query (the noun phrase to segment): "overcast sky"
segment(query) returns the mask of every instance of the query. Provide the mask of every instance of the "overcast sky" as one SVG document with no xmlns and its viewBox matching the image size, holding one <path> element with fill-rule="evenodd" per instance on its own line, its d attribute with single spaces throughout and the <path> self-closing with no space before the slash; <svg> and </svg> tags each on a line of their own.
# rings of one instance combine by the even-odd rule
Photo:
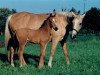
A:
<svg viewBox="0 0 100 75">
<path fill-rule="evenodd" d="M 85 1 L 86 9 L 87 10 L 88 10 L 92 7 L 95 7 L 100 8 L 100 0 L 0 0 L 0 8 L 4 8 L 4 7 L 12 9 L 16 9 L 18 11 L 26 11 L 36 13 L 41 13 L 52 12 L 53 9 L 56 9 L 57 11 L 61 11 L 62 8 L 67 8 L 69 10 L 73 7 L 77 10 L 81 10 L 79 11 L 84 12 L 84 2 L 82 1 Z"/>
</svg>

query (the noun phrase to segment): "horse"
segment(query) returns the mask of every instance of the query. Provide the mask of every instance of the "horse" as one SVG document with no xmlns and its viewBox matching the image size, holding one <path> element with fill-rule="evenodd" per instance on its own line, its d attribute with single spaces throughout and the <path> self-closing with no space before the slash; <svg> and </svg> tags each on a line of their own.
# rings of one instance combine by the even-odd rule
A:
<svg viewBox="0 0 100 75">
<path fill-rule="evenodd" d="M 76 38 L 76 36 L 82 27 L 82 25 L 85 14 L 82 15 L 78 14 L 74 14 L 73 12 L 73 14 L 75 17 L 73 21 L 72 20 L 73 25 L 72 29 L 73 28 L 71 35 L 72 35 L 71 38 L 74 39 Z"/>
<path fill-rule="evenodd" d="M 53 41 L 52 41 L 52 48 L 51 48 L 50 58 L 49 59 L 48 65 L 49 67 L 52 67 L 52 60 L 53 60 L 53 57 L 56 49 L 56 46 L 54 45 L 53 44 L 55 43 L 57 46 L 58 42 L 60 42 L 62 49 L 63 49 L 63 53 L 64 53 L 66 60 L 66 64 L 70 64 L 70 62 L 69 62 L 69 58 L 68 58 L 68 51 L 67 51 L 67 46 L 66 46 L 67 45 L 67 37 L 68 37 L 69 33 L 71 31 L 73 30 L 73 21 L 75 17 L 75 14 L 73 12 L 67 12 L 65 11 L 65 12 L 56 12 L 57 14 L 63 15 L 64 17 L 67 17 L 64 19 L 63 25 L 65 25 L 65 22 L 67 22 L 67 25 L 66 26 L 63 26 L 64 28 L 61 28 L 61 26 L 60 25 L 62 22 L 60 20 L 57 20 L 55 19 L 56 20 L 56 22 L 55 21 L 56 25 L 59 25 L 60 27 L 58 28 L 58 30 L 61 30 L 61 31 L 59 31 L 59 32 L 57 31 L 55 32 L 55 31 L 52 31 L 53 34 L 52 34 L 53 36 L 52 39 Z M 61 31 L 63 31 L 64 34 L 61 35 Z M 61 23 L 57 23 L 57 21 Z M 56 37 L 54 37 L 54 35 L 56 35 Z M 57 17 L 54 17 L 57 18 Z M 55 39 L 57 39 L 55 40 Z M 57 33 L 58 32 L 58 33 Z M 58 35 L 59 34 L 59 35 Z M 62 37 L 61 37 L 62 36 Z"/>
<path fill-rule="evenodd" d="M 37 15 L 32 13 L 26 12 L 18 12 L 20 13 L 16 13 L 9 16 L 6 22 L 5 33 L 5 49 L 7 56 L 8 61 L 10 61 L 10 50 L 8 45 L 10 44 L 8 44 L 11 37 L 8 27 L 9 21 L 11 22 L 10 26 L 13 30 L 14 31 L 18 29 L 24 28 L 28 28 L 31 29 L 36 30 L 40 28 L 44 21 L 45 20 L 46 20 L 49 15 L 48 13 L 46 14 L 39 14 Z"/>
<path fill-rule="evenodd" d="M 48 65 L 50 68 L 52 65 L 52 61 L 54 53 L 56 49 L 56 47 L 59 41 L 63 50 L 63 52 L 66 58 L 66 63 L 69 64 L 68 51 L 67 53 L 66 42 L 67 36 L 65 36 L 69 34 L 67 34 L 69 30 L 68 28 L 67 30 L 68 26 L 67 28 L 68 24 L 70 27 L 69 22 L 70 24 L 69 19 L 69 17 L 72 17 L 73 19 L 73 14 L 70 13 L 70 14 L 64 12 L 62 13 L 56 13 L 55 18 L 54 16 L 53 20 L 56 25 L 58 29 L 56 32 L 53 28 L 51 31 L 51 35 L 52 43 L 51 41 L 52 46 L 49 60 Z M 12 22 L 12 25 L 10 25 L 14 30 L 24 28 L 34 29 L 33 30 L 39 29 L 39 28 L 43 22 L 44 19 L 45 20 L 48 16 L 48 14 L 37 14 L 38 15 L 38 19 L 35 15 L 34 17 L 35 14 L 23 12 L 22 12 L 15 14 L 11 17 L 7 19 Z M 6 24 L 5 33 L 5 38 L 6 42 L 5 46 L 6 45 L 5 47 L 7 47 L 7 43 L 10 37 L 10 36 L 7 30 L 7 26 Z M 10 50 L 7 50 L 8 56 L 8 60 L 9 58 L 9 53 L 8 51 Z M 23 23 L 23 21 L 28 21 L 28 24 L 27 22 Z M 39 18 L 40 15 L 43 16 Z M 72 24 L 72 20 L 73 20 L 72 18 L 71 22 Z M 27 19 L 22 19 L 25 18 Z M 30 18 L 31 16 L 31 20 Z M 42 18 L 43 20 L 41 20 Z M 12 52 L 13 54 L 13 51 Z"/>
<path fill-rule="evenodd" d="M 66 47 L 67 42 L 66 41 L 70 31 L 72 32 L 71 35 L 72 39 L 75 39 L 76 34 L 75 36 L 73 32 L 74 31 L 79 32 L 79 30 L 80 30 L 82 26 L 81 26 L 83 18 L 84 18 L 84 15 L 82 15 L 76 14 L 72 12 L 68 12 L 64 11 L 66 12 L 57 12 L 57 14 L 60 14 L 65 16 L 66 18 L 67 23 L 66 27 L 62 28 L 63 29 L 58 28 L 58 30 L 63 30 L 61 29 L 65 30 L 64 35 L 63 34 L 61 39 L 60 34 L 58 36 L 57 35 L 58 33 L 57 32 L 59 31 L 54 32 L 56 31 L 53 32 L 52 30 L 53 35 L 52 33 L 53 37 L 51 38 L 53 39 L 51 51 L 49 60 L 48 65 L 50 67 L 52 67 L 52 62 L 54 54 L 56 49 L 56 44 L 57 45 L 59 41 L 63 49 L 63 52 L 66 58 L 66 64 L 70 64 L 68 56 L 67 45 Z M 57 24 L 57 20 L 55 19 L 56 20 L 55 24 L 60 26 L 58 22 Z M 56 34 L 56 38 L 54 37 Z M 60 33 L 61 33 L 61 31 L 59 32 Z M 55 45 L 53 45 L 54 43 Z"/>
<path fill-rule="evenodd" d="M 10 26 L 12 22 L 10 20 L 9 24 L 6 24 L 9 26 L 7 26 L 9 30 L 11 36 L 11 40 L 12 39 L 18 38 L 17 39 L 19 46 L 18 50 L 18 54 L 20 65 L 21 68 L 23 65 L 26 65 L 26 63 L 23 56 L 23 50 L 25 46 L 25 45 L 27 42 L 27 41 L 35 43 L 39 43 L 41 46 L 41 50 L 40 57 L 39 66 L 40 68 L 43 67 L 44 63 L 44 59 L 43 61 L 45 54 L 45 49 L 48 42 L 50 38 L 51 34 L 52 27 L 56 32 L 58 29 L 52 19 L 53 19 L 54 15 L 50 14 L 50 16 L 48 16 L 48 18 L 44 21 L 42 25 L 39 29 L 35 30 L 27 28 L 22 28 L 14 30 L 12 30 L 14 29 Z M 11 65 L 14 66 L 13 58 L 14 52 L 14 50 L 13 45 L 10 46 L 11 50 Z M 25 35 L 22 35 L 23 34 Z M 12 41 L 13 43 L 13 40 Z"/>
</svg>

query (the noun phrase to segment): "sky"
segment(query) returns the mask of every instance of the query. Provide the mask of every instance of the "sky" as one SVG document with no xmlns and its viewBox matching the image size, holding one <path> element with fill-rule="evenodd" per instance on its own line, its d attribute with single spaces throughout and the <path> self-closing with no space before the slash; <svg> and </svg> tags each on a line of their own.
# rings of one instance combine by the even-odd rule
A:
<svg viewBox="0 0 100 75">
<path fill-rule="evenodd" d="M 24 11 L 35 13 L 45 13 L 52 12 L 53 9 L 56 9 L 56 11 L 61 11 L 62 8 L 69 10 L 73 7 L 77 10 L 80 10 L 82 14 L 84 11 L 84 1 L 85 1 L 85 9 L 86 11 L 90 9 L 91 7 L 95 7 L 100 8 L 100 0 L 5 0 L 0 0 L 0 8 L 6 8 L 15 9 L 19 12 Z"/>
</svg>

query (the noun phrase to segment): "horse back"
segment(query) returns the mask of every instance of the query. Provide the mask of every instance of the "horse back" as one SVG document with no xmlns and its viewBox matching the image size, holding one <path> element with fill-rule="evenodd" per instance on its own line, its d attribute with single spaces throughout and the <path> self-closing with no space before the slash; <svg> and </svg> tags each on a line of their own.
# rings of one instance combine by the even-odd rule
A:
<svg viewBox="0 0 100 75">
<path fill-rule="evenodd" d="M 14 30 L 21 29 L 22 28 L 26 28 L 35 30 L 39 29 L 44 21 L 45 20 L 46 20 L 49 15 L 50 14 L 35 14 L 27 12 L 21 12 L 17 13 L 13 14 L 13 15 L 9 23 L 11 28 Z"/>
</svg>

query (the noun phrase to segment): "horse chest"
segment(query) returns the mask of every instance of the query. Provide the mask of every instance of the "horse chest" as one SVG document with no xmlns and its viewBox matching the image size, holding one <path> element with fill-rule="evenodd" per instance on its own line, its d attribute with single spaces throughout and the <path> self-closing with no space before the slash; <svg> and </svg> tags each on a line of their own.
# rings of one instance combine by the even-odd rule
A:
<svg viewBox="0 0 100 75">
<path fill-rule="evenodd" d="M 65 28 L 59 28 L 56 32 L 53 28 L 52 31 L 52 36 L 55 37 L 60 37 L 62 39 L 64 37 L 66 30 Z"/>
</svg>

